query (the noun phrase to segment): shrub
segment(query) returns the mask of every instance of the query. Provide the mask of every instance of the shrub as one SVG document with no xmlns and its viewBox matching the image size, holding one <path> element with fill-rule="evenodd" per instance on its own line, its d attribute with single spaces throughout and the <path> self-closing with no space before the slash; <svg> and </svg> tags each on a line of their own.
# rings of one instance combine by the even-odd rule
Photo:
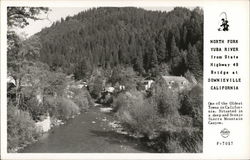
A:
<svg viewBox="0 0 250 160">
<path fill-rule="evenodd" d="M 133 104 L 132 103 L 138 99 L 140 100 L 143 99 L 143 95 L 139 92 L 136 92 L 136 91 L 132 93 L 130 92 L 125 92 L 125 93 L 123 92 L 119 94 L 118 95 L 116 99 L 115 98 L 114 107 L 114 111 L 118 111 L 121 107 L 121 109 L 124 108 L 133 107 Z"/>
<path fill-rule="evenodd" d="M 47 109 L 41 102 L 41 105 L 38 101 L 36 96 L 37 96 L 36 88 L 31 86 L 27 86 L 29 87 L 22 87 L 20 92 L 19 94 L 20 96 L 18 109 L 29 112 L 32 117 L 32 119 L 36 121 L 39 120 L 40 120 L 40 116 L 44 115 L 47 111 Z M 11 103 L 16 103 L 16 99 L 9 99 L 13 102 Z"/>
<path fill-rule="evenodd" d="M 120 94 L 117 99 L 115 103 L 116 109 L 118 110 L 117 112 L 117 116 L 122 123 L 132 132 L 141 134 L 145 136 L 146 137 L 154 137 L 158 129 L 159 125 L 159 121 L 158 116 L 155 109 L 154 108 L 146 99 L 145 101 L 143 94 L 137 91 L 130 91 L 132 92 L 128 92 Z"/>
<path fill-rule="evenodd" d="M 28 110 L 31 115 L 33 119 L 33 120 L 37 121 L 41 119 L 40 118 L 41 116 L 46 114 L 47 112 L 47 107 L 45 105 L 41 104 L 40 105 L 35 97 L 30 98 L 32 99 L 27 100 L 26 104 L 27 106 L 27 112 Z"/>
<path fill-rule="evenodd" d="M 38 137 L 39 135 L 35 128 L 35 123 L 32 118 L 28 112 L 24 111 L 18 109 L 10 103 L 8 104 L 7 113 L 7 137 L 8 145 L 7 143 L 8 149 L 8 151 L 12 152 L 13 150 L 34 140 L 34 138 Z"/>
<path fill-rule="evenodd" d="M 44 87 L 44 93 L 45 95 L 49 95 L 54 96 L 54 95 L 61 96 L 64 94 L 64 90 L 66 87 L 67 82 L 66 75 L 64 73 L 60 72 L 49 72 L 49 73 L 46 80 L 45 81 L 46 85 Z"/>
<path fill-rule="evenodd" d="M 202 131 L 198 130 L 193 128 L 190 132 L 190 134 L 186 134 L 185 131 L 183 132 L 182 137 L 181 141 L 181 145 L 182 145 L 186 152 L 198 153 L 202 152 L 203 144 L 203 136 Z M 189 136 L 184 136 L 183 135 L 185 135 L 185 134 Z"/>
<path fill-rule="evenodd" d="M 79 107 L 71 100 L 66 98 L 61 97 L 63 98 L 59 98 L 58 107 L 59 108 L 57 108 L 61 119 L 68 119 L 75 115 L 77 115 L 80 111 Z"/>
<path fill-rule="evenodd" d="M 138 76 L 137 76 L 135 71 L 134 71 L 132 67 L 126 67 L 118 66 L 114 68 L 111 77 L 109 78 L 109 82 L 114 85 L 116 84 L 120 84 L 125 86 L 126 90 L 130 90 L 136 88 L 138 82 L 140 81 Z"/>
<path fill-rule="evenodd" d="M 94 103 L 90 95 L 86 89 L 84 88 L 81 89 L 77 88 L 70 88 L 70 91 L 73 92 L 72 100 L 78 105 L 81 111 L 85 111 L 90 107 L 94 106 Z"/>
<path fill-rule="evenodd" d="M 198 131 L 197 130 L 193 128 L 185 127 L 186 128 L 182 128 L 175 131 L 161 131 L 159 135 L 159 136 L 152 140 L 148 143 L 150 147 L 151 147 L 157 151 L 159 152 L 172 153 L 193 153 L 202 152 L 202 132 Z"/>
<path fill-rule="evenodd" d="M 167 85 L 164 83 L 157 83 L 153 86 L 152 91 L 152 98 L 154 102 L 154 105 L 156 105 L 159 113 L 165 117 L 169 115 L 170 116 L 178 116 L 178 109 L 180 108 L 180 104 L 178 92 L 177 92 L 174 90 L 168 89 Z"/>
<path fill-rule="evenodd" d="M 80 93 L 74 96 L 73 101 L 79 106 L 81 110 L 86 110 L 90 107 L 93 106 L 93 102 L 90 96 L 87 92 L 80 92 Z"/>
<path fill-rule="evenodd" d="M 180 109 L 180 113 L 183 115 L 187 115 L 193 118 L 193 122 L 195 127 L 197 127 L 202 128 L 203 122 L 203 93 L 202 88 L 200 85 L 196 85 L 186 94 L 185 94 L 183 99 L 181 103 L 182 103 L 182 105 Z"/>
<path fill-rule="evenodd" d="M 55 98 L 46 98 L 46 105 L 48 106 L 50 115 L 57 118 L 58 119 L 65 120 L 70 118 L 74 116 L 75 115 L 79 114 L 80 110 L 80 109 L 72 100 L 62 97 L 59 97 Z"/>
<path fill-rule="evenodd" d="M 44 100 L 44 104 L 48 109 L 49 115 L 52 117 L 58 117 L 59 115 L 57 108 L 58 108 L 58 99 L 54 97 L 45 97 Z"/>
<path fill-rule="evenodd" d="M 102 95 L 100 95 L 103 88 L 103 80 L 102 76 L 98 75 L 100 76 L 95 77 L 92 83 L 91 82 L 89 87 L 90 89 L 90 93 L 92 97 L 96 99 L 100 97 Z"/>
</svg>

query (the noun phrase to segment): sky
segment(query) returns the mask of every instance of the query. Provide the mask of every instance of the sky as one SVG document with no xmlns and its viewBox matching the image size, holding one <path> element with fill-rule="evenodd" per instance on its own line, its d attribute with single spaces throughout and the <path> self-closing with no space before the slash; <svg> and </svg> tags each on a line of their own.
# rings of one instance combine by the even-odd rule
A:
<svg viewBox="0 0 250 160">
<path fill-rule="evenodd" d="M 82 11 L 89 9 L 90 8 L 67 8 L 58 7 L 54 8 L 49 8 L 52 10 L 47 14 L 42 14 L 38 17 L 43 18 L 45 19 L 43 20 L 36 20 L 38 21 L 29 20 L 29 25 L 22 29 L 17 29 L 17 33 L 20 34 L 25 35 L 28 37 L 35 34 L 35 33 L 39 32 L 45 27 L 50 27 L 52 24 L 54 22 L 61 19 L 61 18 L 65 18 L 68 16 L 72 16 L 77 14 Z M 143 9 L 150 10 L 156 10 L 167 11 L 167 12 L 173 9 L 173 7 L 155 8 L 149 7 Z"/>
<path fill-rule="evenodd" d="M 49 14 L 41 14 L 39 17 L 43 19 L 44 17 L 44 20 L 39 20 L 35 21 L 33 20 L 29 20 L 29 25 L 22 29 L 17 29 L 17 33 L 23 33 L 27 34 L 27 38 L 28 37 L 36 33 L 41 31 L 42 28 L 46 27 L 50 27 L 52 24 L 54 22 L 61 19 L 61 18 L 65 18 L 68 16 L 72 16 L 77 14 L 82 11 L 86 10 L 88 8 L 64 8 L 59 7 L 55 8 L 49 8 L 52 10 L 47 13 Z M 48 20 L 47 18 L 48 16 Z"/>
</svg>

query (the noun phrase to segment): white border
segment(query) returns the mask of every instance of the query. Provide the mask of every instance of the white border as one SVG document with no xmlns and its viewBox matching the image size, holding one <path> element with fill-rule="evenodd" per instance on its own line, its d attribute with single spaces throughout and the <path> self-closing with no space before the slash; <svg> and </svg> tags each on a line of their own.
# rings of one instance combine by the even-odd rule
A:
<svg viewBox="0 0 250 160">
<path fill-rule="evenodd" d="M 182 1 L 177 1 L 171 0 L 167 1 L 153 0 L 126 0 L 128 1 L 122 0 L 105 1 L 107 0 L 99 1 L 94 0 L 82 1 L 42 1 L 5 1 L 5 0 L 1 2 L 1 95 L 6 95 L 6 79 L 7 73 L 6 56 L 7 40 L 6 36 L 7 30 L 7 21 L 6 10 L 6 6 L 27 6 L 62 7 L 101 7 L 108 6 L 123 7 L 127 6 L 144 7 L 166 7 L 183 6 L 188 7 L 199 6 L 204 9 L 204 15 L 206 15 L 207 10 L 212 10 L 213 6 L 224 5 L 229 6 L 227 5 L 229 2 L 231 7 L 239 5 L 247 5 L 249 6 L 249 2 L 247 0 L 243 1 L 238 0 L 232 1 L 197 1 L 199 0 L 192 1 L 188 0 Z M 201 153 L 196 153 L 194 154 L 190 153 L 186 154 L 182 153 L 175 153 L 161 154 L 155 153 L 151 154 L 145 153 L 124 153 L 120 154 L 112 153 L 80 153 L 82 154 L 74 153 L 70 154 L 70 153 L 51 154 L 43 153 L 36 154 L 20 153 L 7 153 L 7 149 L 6 146 L 7 142 L 6 111 L 6 105 L 7 101 L 5 96 L 1 96 L 1 155 L 3 159 L 212 159 L 243 159 L 249 157 L 249 153 L 245 155 L 232 154 L 228 153 L 228 155 L 224 154 L 216 153 L 211 154 Z M 246 36 L 249 35 L 249 27 L 247 32 L 246 30 Z M 206 35 L 204 35 L 204 42 L 205 44 Z M 204 20 L 204 26 L 208 25 Z M 249 20 L 248 22 L 244 22 L 244 24 L 249 24 Z M 249 96 L 249 91 L 245 94 Z M 205 151 L 207 146 L 206 147 L 203 143 Z M 248 59 L 249 55 L 245 57 Z M 249 7 L 248 8 L 248 14 L 249 12 Z M 246 14 L 245 12 L 242 14 Z M 248 52 L 249 54 L 249 47 Z M 249 44 L 249 38 L 248 41 Z"/>
</svg>

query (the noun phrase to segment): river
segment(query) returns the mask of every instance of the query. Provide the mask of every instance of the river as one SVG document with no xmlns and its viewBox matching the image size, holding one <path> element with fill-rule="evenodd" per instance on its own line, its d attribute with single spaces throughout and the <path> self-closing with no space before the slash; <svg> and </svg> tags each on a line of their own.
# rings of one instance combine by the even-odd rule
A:
<svg viewBox="0 0 250 160">
<path fill-rule="evenodd" d="M 66 124 L 56 127 L 52 129 L 41 137 L 34 143 L 27 146 L 18 152 L 21 153 L 132 153 L 149 152 L 149 150 L 142 145 L 138 139 L 132 138 L 126 135 L 120 134 L 114 131 L 114 130 L 108 123 L 114 120 L 113 116 L 109 114 L 100 112 L 99 107 L 93 107 L 87 112 L 81 114 L 74 118 L 69 120 Z"/>
</svg>

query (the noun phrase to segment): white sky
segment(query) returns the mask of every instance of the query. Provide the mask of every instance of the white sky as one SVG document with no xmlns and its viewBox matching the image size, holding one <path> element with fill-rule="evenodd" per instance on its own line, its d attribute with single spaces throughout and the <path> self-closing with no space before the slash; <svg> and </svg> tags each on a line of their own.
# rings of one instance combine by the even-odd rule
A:
<svg viewBox="0 0 250 160">
<path fill-rule="evenodd" d="M 88 8 L 64 8 L 59 7 L 55 8 L 50 8 L 51 10 L 52 11 L 48 12 L 48 18 L 49 20 L 46 19 L 47 17 L 47 15 L 43 14 L 38 17 L 42 18 L 46 18 L 44 19 L 46 20 L 36 20 L 38 21 L 29 20 L 29 25 L 22 29 L 17 29 L 17 32 L 20 33 L 24 32 L 28 36 L 30 36 L 36 33 L 41 31 L 42 28 L 46 27 L 50 27 L 52 24 L 54 22 L 61 19 L 62 18 L 64 18 L 68 16 L 72 16 L 77 14 L 82 11 L 86 10 Z"/>
<path fill-rule="evenodd" d="M 41 31 L 42 28 L 46 27 L 50 27 L 52 24 L 54 22 L 61 19 L 62 18 L 64 18 L 68 16 L 72 16 L 77 14 L 82 11 L 89 9 L 90 8 L 64 8 L 58 7 L 56 8 L 50 8 L 51 10 L 48 14 L 48 16 L 49 20 L 45 19 L 46 20 L 40 20 L 36 21 L 30 20 L 29 22 L 30 24 L 24 28 L 22 29 L 17 29 L 17 33 L 21 34 L 25 34 L 28 37 L 40 31 Z M 154 10 L 169 11 L 173 9 L 173 7 L 170 7 L 166 8 L 146 8 L 144 9 L 150 10 Z M 47 18 L 47 15 L 41 14 L 43 15 L 40 15 L 41 18 Z"/>
</svg>

